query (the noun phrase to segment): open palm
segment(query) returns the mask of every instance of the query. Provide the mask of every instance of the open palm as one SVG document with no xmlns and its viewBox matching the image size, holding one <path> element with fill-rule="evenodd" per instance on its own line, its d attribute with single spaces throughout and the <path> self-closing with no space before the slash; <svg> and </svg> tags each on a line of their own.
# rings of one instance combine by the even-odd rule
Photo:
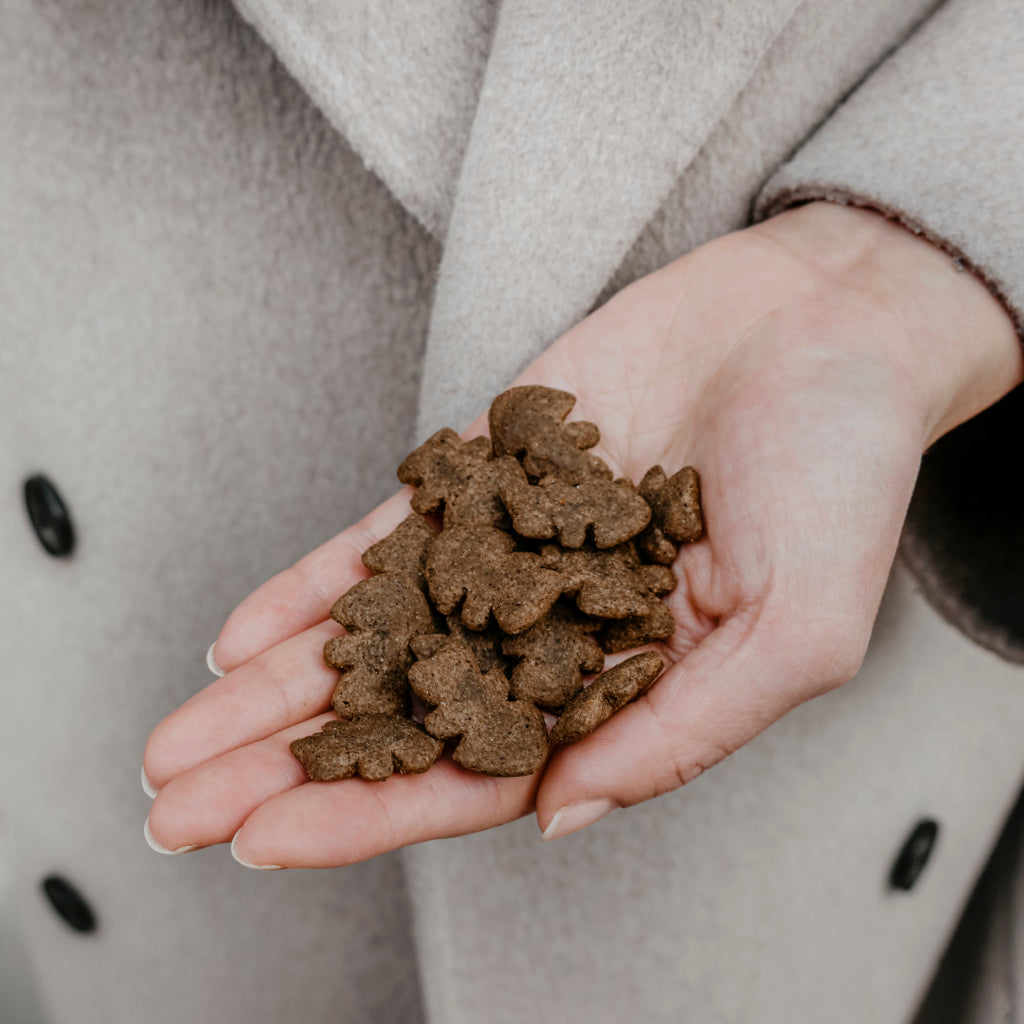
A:
<svg viewBox="0 0 1024 1024">
<path fill-rule="evenodd" d="M 322 645 L 339 631 L 327 613 L 336 597 L 367 575 L 359 556 L 407 515 L 410 487 L 258 589 L 233 612 L 216 643 L 217 659 L 227 672 L 158 724 L 145 748 L 145 772 L 159 791 L 148 822 L 154 839 L 171 850 L 235 841 L 236 856 L 255 865 L 322 867 L 351 863 L 409 843 L 489 828 L 536 810 L 541 826 L 558 835 L 588 824 L 608 810 L 644 801 L 688 782 L 800 703 L 848 680 L 860 665 L 890 567 L 923 450 L 938 422 L 910 362 L 908 327 L 868 290 L 810 265 L 771 222 L 708 244 L 624 290 L 560 339 L 514 383 L 558 387 L 579 396 L 571 417 L 593 420 L 603 431 L 597 452 L 616 473 L 636 479 L 658 462 L 671 474 L 686 464 L 700 470 L 707 535 L 682 549 L 674 567 L 680 586 L 665 600 L 676 616 L 677 633 L 660 646 L 669 667 L 650 691 L 582 742 L 555 752 L 542 772 L 527 778 L 492 778 L 468 772 L 445 758 L 424 775 L 394 775 L 385 781 L 309 782 L 288 745 L 334 717 L 329 707 L 337 673 L 322 664 Z M 486 432 L 484 415 L 465 434 Z"/>
</svg>

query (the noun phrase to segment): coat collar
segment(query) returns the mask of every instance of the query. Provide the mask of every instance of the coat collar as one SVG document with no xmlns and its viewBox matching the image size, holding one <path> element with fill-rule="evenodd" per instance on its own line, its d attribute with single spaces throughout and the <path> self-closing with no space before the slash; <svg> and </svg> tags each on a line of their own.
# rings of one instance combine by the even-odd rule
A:
<svg viewBox="0 0 1024 1024">
<path fill-rule="evenodd" d="M 443 237 L 453 203 L 456 184 L 487 59 L 498 0 L 431 0 L 430 5 L 404 0 L 234 0 L 240 14 L 252 24 L 335 127 L 405 207 L 435 236 Z"/>
<path fill-rule="evenodd" d="M 318 104 L 404 205 L 445 243 L 431 319 L 421 392 L 420 435 L 446 424 L 463 427 L 530 361 L 586 312 L 795 10 L 801 0 L 588 0 L 504 0 L 495 25 L 495 0 L 434 0 L 428 19 L 418 4 L 378 0 L 235 0 Z"/>
</svg>

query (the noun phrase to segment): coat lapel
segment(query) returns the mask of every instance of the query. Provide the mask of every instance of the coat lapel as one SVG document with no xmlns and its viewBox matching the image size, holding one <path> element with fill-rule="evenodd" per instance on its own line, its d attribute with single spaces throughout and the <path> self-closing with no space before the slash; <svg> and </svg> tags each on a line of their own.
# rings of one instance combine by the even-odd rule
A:
<svg viewBox="0 0 1024 1024">
<path fill-rule="evenodd" d="M 429 7 L 410 0 L 234 0 L 241 14 L 252 24 L 329 119 L 405 207 L 432 233 L 442 238 L 452 205 L 455 185 L 469 133 L 491 39 L 497 0 L 431 0 Z"/>
<path fill-rule="evenodd" d="M 463 427 L 532 359 L 586 313 L 632 243 L 722 117 L 796 7 L 799 0 L 630 0 L 552 3 L 548 0 L 503 0 L 455 196 L 434 302 L 421 394 L 420 437 L 445 424 Z"/>
<path fill-rule="evenodd" d="M 494 24 L 499 0 L 433 0 L 428 10 L 408 0 L 234 0 L 242 15 L 251 21 L 336 127 L 408 210 L 445 245 L 435 295 L 421 389 L 419 432 L 422 437 L 444 424 L 465 425 L 530 361 L 588 311 L 636 238 L 682 174 L 802 0 L 560 0 L 505 0 Z"/>
</svg>

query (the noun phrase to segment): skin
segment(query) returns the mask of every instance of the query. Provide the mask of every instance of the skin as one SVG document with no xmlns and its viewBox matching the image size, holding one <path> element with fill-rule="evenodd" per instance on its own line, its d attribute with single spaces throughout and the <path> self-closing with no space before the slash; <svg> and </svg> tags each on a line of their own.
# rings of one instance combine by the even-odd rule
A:
<svg viewBox="0 0 1024 1024">
<path fill-rule="evenodd" d="M 227 672 L 157 725 L 146 746 L 144 768 L 158 794 L 148 820 L 155 841 L 172 850 L 232 841 L 236 856 L 253 866 L 324 867 L 349 864 L 406 844 L 490 828 L 533 811 L 550 838 L 586 826 L 609 810 L 637 804 L 688 783 L 798 705 L 845 683 L 858 672 L 887 579 L 923 451 L 944 433 L 996 401 L 1024 377 L 1021 348 L 1008 315 L 984 286 L 932 245 L 871 211 L 813 202 L 705 245 L 625 289 L 557 341 L 515 383 L 543 383 L 578 395 L 572 418 L 594 420 L 602 429 L 599 453 L 618 474 L 638 480 L 650 465 L 695 465 L 701 473 L 707 536 L 682 549 L 674 567 L 681 584 L 668 599 L 679 628 L 662 650 L 669 668 L 647 693 L 582 742 L 555 752 L 543 771 L 529 778 L 498 779 L 475 775 L 444 759 L 423 775 L 393 776 L 384 782 L 309 783 L 287 744 L 326 722 L 336 673 L 322 666 L 321 645 L 338 630 L 326 617 L 332 601 L 365 574 L 359 555 L 408 515 L 409 487 L 254 592 L 231 615 L 217 640 L 216 657 Z M 486 432 L 484 415 L 464 435 Z"/>
</svg>

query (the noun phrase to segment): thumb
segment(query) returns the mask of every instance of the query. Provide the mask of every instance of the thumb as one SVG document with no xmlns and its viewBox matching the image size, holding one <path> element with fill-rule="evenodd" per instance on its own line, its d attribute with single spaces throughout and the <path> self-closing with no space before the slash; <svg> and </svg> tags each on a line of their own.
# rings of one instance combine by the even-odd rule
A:
<svg viewBox="0 0 1024 1024">
<path fill-rule="evenodd" d="M 864 650 L 848 640 L 863 631 L 835 624 L 818 632 L 820 641 L 810 640 L 803 629 L 763 608 L 738 612 L 720 624 L 688 654 L 669 668 L 640 699 L 627 706 L 582 741 L 555 751 L 537 793 L 537 819 L 546 839 L 554 839 L 586 827 L 616 808 L 633 806 L 690 782 L 801 703 L 838 686 L 856 673 Z"/>
</svg>

